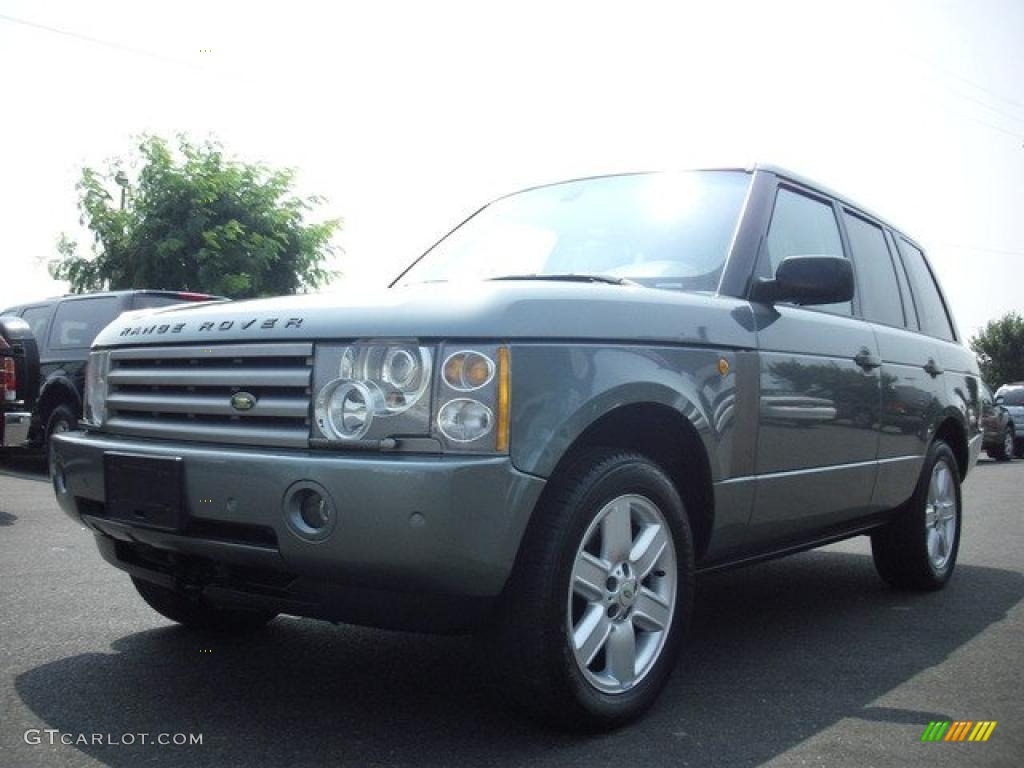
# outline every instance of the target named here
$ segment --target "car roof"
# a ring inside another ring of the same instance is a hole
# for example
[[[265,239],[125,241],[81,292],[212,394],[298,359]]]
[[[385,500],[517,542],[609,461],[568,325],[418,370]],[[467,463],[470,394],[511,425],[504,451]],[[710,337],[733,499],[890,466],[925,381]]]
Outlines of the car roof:
[[[210,300],[222,300],[226,298],[221,296],[199,292],[182,291],[165,289],[125,289],[121,290],[90,292],[80,294],[70,293],[56,296],[52,296],[37,300],[10,306],[0,311],[0,314],[19,311],[32,307],[47,306],[55,302],[86,300],[94,298],[117,297],[124,297],[136,295],[159,295],[179,297],[185,295],[194,297],[203,296]]]

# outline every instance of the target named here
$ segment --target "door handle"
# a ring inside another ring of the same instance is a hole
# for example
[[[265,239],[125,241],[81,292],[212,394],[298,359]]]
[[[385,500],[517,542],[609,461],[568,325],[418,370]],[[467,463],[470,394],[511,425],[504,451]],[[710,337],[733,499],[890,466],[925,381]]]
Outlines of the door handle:
[[[856,364],[866,370],[870,370],[882,366],[882,361],[880,357],[872,353],[866,348],[862,348],[853,359]]]
[[[944,370],[933,358],[929,358],[928,362],[922,367],[926,372],[933,377],[943,374]]]

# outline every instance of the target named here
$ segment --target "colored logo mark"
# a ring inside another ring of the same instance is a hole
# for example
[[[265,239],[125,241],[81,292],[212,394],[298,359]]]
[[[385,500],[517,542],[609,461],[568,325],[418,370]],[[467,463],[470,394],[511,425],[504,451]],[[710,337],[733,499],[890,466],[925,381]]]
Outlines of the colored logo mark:
[[[988,741],[998,721],[931,721],[921,735],[921,741],[953,741],[957,742],[968,741]]]

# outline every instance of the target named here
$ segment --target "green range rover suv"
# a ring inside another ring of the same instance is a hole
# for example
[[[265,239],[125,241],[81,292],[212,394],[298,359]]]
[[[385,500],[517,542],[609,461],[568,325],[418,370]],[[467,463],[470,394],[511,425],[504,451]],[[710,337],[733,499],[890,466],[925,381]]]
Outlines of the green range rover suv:
[[[56,437],[52,480],[61,508],[93,532],[103,558],[129,574],[145,602],[175,622],[222,631],[253,630],[281,613],[394,628],[481,634],[499,690],[535,715],[573,727],[608,728],[635,718],[651,705],[668,678],[691,616],[696,573],[774,557],[858,535],[870,535],[877,570],[894,588],[940,589],[954,573],[962,515],[960,488],[981,449],[979,378],[920,245],[853,202],[783,170],[759,168],[606,176],[532,188],[486,205],[377,294],[307,296],[165,309],[111,323],[98,337],[90,354],[82,429]]]

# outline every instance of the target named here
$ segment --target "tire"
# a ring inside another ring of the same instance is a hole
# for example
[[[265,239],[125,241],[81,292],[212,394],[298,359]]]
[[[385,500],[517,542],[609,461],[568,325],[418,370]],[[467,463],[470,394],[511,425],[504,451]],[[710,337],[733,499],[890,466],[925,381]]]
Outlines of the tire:
[[[524,539],[516,565],[485,638],[501,696],[532,717],[566,728],[589,731],[611,729],[635,719],[652,705],[671,674],[692,610],[694,582],[693,544],[685,508],[676,489],[662,469],[641,454],[597,448],[583,455],[553,481]]]
[[[272,612],[240,610],[214,607],[204,602],[199,598],[190,597],[182,592],[158,585],[132,576],[132,581],[137,591],[149,606],[166,618],[190,628],[223,633],[245,633],[259,629],[275,618],[277,614]]]
[[[929,448],[914,494],[908,502],[899,509],[892,521],[871,536],[873,558],[877,571],[886,582],[895,588],[925,591],[939,590],[948,582],[954,572],[960,540],[962,509],[960,479],[954,454],[944,441],[936,440]]]
[[[1014,432],[1011,426],[1005,430],[1003,438],[999,445],[987,450],[990,457],[1000,462],[1010,461],[1013,459],[1015,451],[1015,443]]]
[[[47,421],[43,447],[47,461],[48,470],[52,470],[51,439],[53,435],[77,429],[77,416],[72,407],[66,404],[60,404],[52,410]]]

